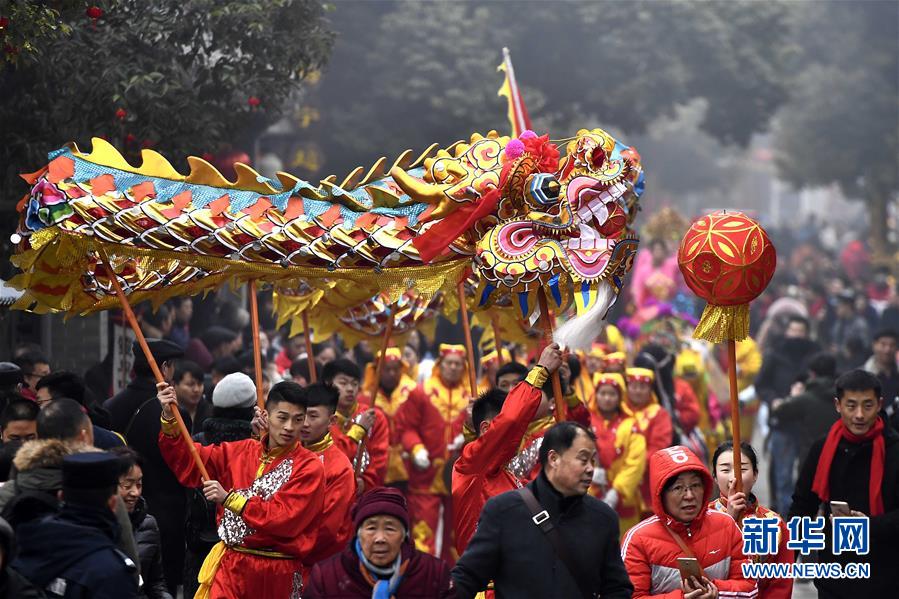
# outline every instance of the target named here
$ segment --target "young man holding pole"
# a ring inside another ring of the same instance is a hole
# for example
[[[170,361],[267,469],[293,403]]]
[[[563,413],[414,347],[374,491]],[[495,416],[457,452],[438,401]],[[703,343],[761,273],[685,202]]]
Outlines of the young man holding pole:
[[[547,412],[550,402],[541,389],[548,377],[561,366],[562,353],[557,344],[551,344],[545,348],[538,363],[527,376],[526,380],[517,384],[509,393],[494,388],[479,395],[472,408],[472,418],[477,438],[466,445],[453,467],[452,480],[453,509],[456,551],[461,556],[475,531],[478,518],[487,500],[496,495],[522,487],[523,481],[511,473],[506,464],[516,455],[529,425],[535,418],[542,405]]]
[[[354,473],[349,459],[333,441],[330,428],[334,424],[338,400],[338,392],[330,386],[318,383],[303,389],[297,389],[302,396],[304,411],[300,429],[300,438],[305,448],[315,453],[323,464],[325,473],[324,490],[324,502],[317,526],[317,539],[314,547],[304,562],[308,572],[315,563],[328,558],[344,549],[353,533],[350,510],[356,498],[356,489]]]
[[[324,468],[318,456],[301,445],[299,436],[303,420],[304,406],[301,398],[286,391],[282,382],[272,388],[261,416],[268,424],[268,432],[259,440],[228,442],[206,447],[197,444],[193,447],[210,476],[204,482],[192,456],[193,450],[180,439],[174,411],[178,407],[174,389],[166,383],[158,383],[158,397],[162,407],[162,427],[159,437],[159,448],[166,462],[182,484],[191,487],[202,486],[207,499],[219,505],[219,535],[222,541],[213,548],[203,565],[199,578],[201,585],[197,597],[238,598],[251,596],[270,597],[300,596],[304,571],[302,563],[314,546],[324,499]]]
[[[337,390],[338,396],[335,418],[331,425],[330,433],[334,444],[346,455],[357,474],[356,479],[358,494],[383,485],[388,463],[389,424],[384,414],[360,400],[359,387],[360,370],[356,364],[346,359],[340,358],[327,363],[323,368],[322,377],[323,382]],[[361,456],[359,452],[360,444],[364,444]],[[357,457],[361,458],[361,464],[357,464]]]

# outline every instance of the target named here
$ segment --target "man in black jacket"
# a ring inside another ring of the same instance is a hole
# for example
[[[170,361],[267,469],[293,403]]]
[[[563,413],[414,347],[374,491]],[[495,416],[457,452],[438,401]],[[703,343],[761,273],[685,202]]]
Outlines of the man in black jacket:
[[[124,389],[104,402],[103,407],[109,412],[112,429],[127,436],[128,429],[133,417],[139,408],[150,399],[156,400],[156,382],[151,368],[137,342],[132,342],[132,350],[134,357],[134,368],[135,377]],[[155,360],[167,381],[171,382],[174,372],[174,360],[183,356],[183,352],[179,346],[170,341],[150,338],[146,340],[152,354]]]
[[[539,503],[540,510],[535,515],[520,490],[507,492],[490,499],[482,511],[477,530],[452,573],[460,598],[473,597],[493,580],[497,599],[527,597],[570,599],[576,597],[631,598],[633,589],[620,556],[618,519],[614,511],[602,502],[586,494],[591,483],[597,457],[595,435],[577,423],[563,421],[546,432],[539,453],[542,473],[527,487]],[[545,533],[547,526],[537,526],[548,518],[556,532]],[[550,535],[556,535],[565,557],[556,550]]]
[[[797,444],[799,464],[803,463],[812,444],[826,434],[838,416],[833,409],[834,383],[836,360],[832,354],[822,352],[812,357],[809,361],[808,372],[809,376],[803,392],[780,403],[773,408],[769,421],[772,428],[791,436]]]
[[[818,344],[809,339],[810,326],[807,319],[797,314],[789,317],[782,339],[777,340],[772,349],[764,354],[761,368],[755,380],[755,389],[761,401],[770,408],[779,400],[789,398],[791,386],[799,375],[807,370],[807,361],[820,350]],[[773,509],[780,514],[789,511],[790,495],[789,490],[793,488],[795,464],[798,458],[798,445],[792,435],[776,428],[772,428],[767,444],[771,457],[769,472],[769,483],[772,494]]]
[[[870,564],[870,579],[816,579],[815,584],[821,598],[899,597],[899,578],[896,574],[896,566],[899,562],[899,485],[899,435],[884,423],[879,413],[882,407],[881,388],[876,376],[862,370],[852,370],[835,381],[836,393],[835,406],[840,418],[832,427],[826,438],[818,440],[812,447],[800,473],[795,489],[790,517],[815,517],[821,507],[825,515],[831,515],[830,501],[848,502],[851,516],[869,516],[870,550],[866,555],[843,552],[834,556],[831,524],[825,525],[826,547],[818,556],[820,562],[866,562]]]

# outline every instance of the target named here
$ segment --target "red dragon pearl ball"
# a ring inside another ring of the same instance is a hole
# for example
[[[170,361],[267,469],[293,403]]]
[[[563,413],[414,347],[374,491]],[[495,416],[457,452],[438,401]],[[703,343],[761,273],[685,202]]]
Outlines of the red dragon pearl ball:
[[[712,305],[727,306],[746,304],[760,295],[768,285],[775,271],[776,263],[776,251],[767,234],[757,221],[739,212],[718,212],[701,217],[694,222],[682,240],[678,253],[678,264],[688,286],[694,293]]]

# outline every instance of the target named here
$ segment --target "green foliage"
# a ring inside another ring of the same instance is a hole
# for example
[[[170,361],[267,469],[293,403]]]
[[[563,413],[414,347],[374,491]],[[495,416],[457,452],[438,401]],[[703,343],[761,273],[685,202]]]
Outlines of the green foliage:
[[[278,118],[287,98],[298,90],[304,77],[324,66],[334,38],[327,27],[321,3],[313,0],[222,1],[218,0],[118,0],[105,7],[103,16],[94,23],[80,10],[61,14],[73,18],[57,26],[71,28],[70,34],[42,37],[40,60],[24,60],[0,73],[4,95],[0,111],[0,128],[4,133],[0,161],[6,168],[3,197],[7,202],[24,192],[22,185],[14,183],[16,173],[32,171],[45,161],[46,152],[73,140],[89,148],[89,136],[103,136],[133,156],[143,147],[152,147],[173,158],[218,151],[233,145],[247,149],[255,134]]]
[[[327,172],[343,172],[362,159],[424,146],[436,140],[446,144],[472,131],[507,130],[505,100],[496,96],[503,75],[496,72],[503,46],[509,46],[534,127],[558,136],[571,135],[579,126],[604,126],[632,135],[641,132],[660,117],[673,115],[678,107],[703,98],[707,109],[699,125],[719,142],[745,145],[755,131],[764,130],[772,113],[787,96],[780,67],[793,52],[789,37],[789,2],[480,2],[357,2],[345,0],[337,4],[332,19],[339,38],[330,68],[321,85],[321,106],[328,106],[315,139],[325,150]]]
[[[49,5],[45,2],[4,0],[0,4],[0,49],[2,53],[0,60],[0,73],[9,66],[35,61],[41,57],[44,45],[50,41],[61,38],[71,33],[71,28],[65,20],[81,17],[87,19],[85,12],[87,5],[83,0],[59,0]]]
[[[837,184],[848,197],[863,199],[868,204],[873,245],[878,252],[887,252],[886,205],[899,191],[899,125],[899,55],[895,50],[899,37],[899,6],[893,1],[810,3],[796,14],[795,36],[803,51],[790,66],[793,74],[790,99],[777,118],[775,131],[776,161],[781,176],[798,187]]]
[[[801,13],[797,29],[804,51],[794,65],[795,75],[790,102],[779,116],[776,139],[779,150],[777,162],[783,177],[798,186],[838,183],[847,195],[858,197],[867,185],[879,185],[893,191],[899,190],[899,170],[895,164],[899,151],[899,130],[896,125],[899,114],[899,53],[895,52],[899,35],[899,5],[893,2],[836,3],[814,4]]]

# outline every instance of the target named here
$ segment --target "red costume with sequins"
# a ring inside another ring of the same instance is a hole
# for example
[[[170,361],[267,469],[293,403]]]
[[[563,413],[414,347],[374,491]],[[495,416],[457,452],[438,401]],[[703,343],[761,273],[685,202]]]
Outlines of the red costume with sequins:
[[[389,422],[381,409],[375,408],[375,421],[369,434],[365,433],[364,428],[356,422],[359,416],[371,408],[369,404],[357,401],[356,405],[349,411],[353,415],[349,418],[337,411],[335,424],[331,426],[330,431],[334,443],[348,458],[354,469],[360,440],[364,438],[365,442],[361,471],[364,488],[367,491],[384,485],[388,462],[389,430]]]
[[[527,427],[518,452],[509,462],[508,467],[512,474],[529,482],[534,480],[540,474],[539,451],[545,433],[557,422],[552,414],[537,420],[532,421]],[[566,404],[566,412],[564,420],[574,421],[590,429],[591,424],[590,413],[587,408],[573,392],[565,397]]]
[[[475,530],[481,511],[488,499],[501,493],[521,487],[521,481],[507,469],[507,464],[518,452],[521,441],[541,402],[540,387],[547,376],[544,368],[534,368],[525,382],[519,383],[510,391],[503,404],[502,410],[491,422],[489,428],[475,440],[465,445],[461,455],[454,465],[452,476],[453,514],[456,552],[461,556]]]
[[[317,522],[317,536],[314,548],[303,561],[308,574],[314,564],[342,551],[353,534],[350,510],[356,498],[356,483],[353,469],[349,460],[342,450],[333,441],[331,435],[327,434],[324,438],[314,444],[307,446],[308,450],[314,452],[323,463],[325,476],[323,508]]]
[[[470,393],[464,383],[464,377],[453,387],[446,386],[439,377],[441,356],[435,365],[433,375],[419,388],[412,392],[397,412],[395,424],[404,450],[408,453],[411,459],[420,448],[428,451],[429,466],[422,470],[409,463],[407,467],[409,478],[407,495],[410,518],[412,522],[412,536],[418,549],[453,562],[452,525],[450,493],[444,481],[444,467],[450,455],[448,447],[461,431],[459,415],[467,408]],[[440,346],[443,352],[465,352],[454,346]]]
[[[210,477],[231,491],[218,512],[220,543],[213,548],[203,565],[200,576],[202,593],[206,585],[209,599],[241,599],[249,596],[299,598],[302,592],[303,561],[315,544],[324,498],[324,468],[318,456],[299,445],[267,451],[267,437],[260,441],[251,439],[208,446],[194,444]],[[163,421],[159,442],[160,453],[183,486],[199,487],[202,481],[187,446],[178,436],[174,421]]]

